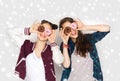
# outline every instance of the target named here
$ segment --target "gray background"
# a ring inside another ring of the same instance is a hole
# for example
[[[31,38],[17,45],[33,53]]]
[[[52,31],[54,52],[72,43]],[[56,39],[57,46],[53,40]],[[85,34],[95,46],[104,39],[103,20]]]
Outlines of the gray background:
[[[17,59],[19,52],[19,48],[15,45],[14,40],[15,39],[11,39],[8,35],[7,30],[10,29],[14,28],[30,26],[36,19],[43,20],[41,19],[46,19],[50,21],[58,24],[59,20],[64,17],[67,16],[69,16],[75,18],[79,18],[86,24],[92,24],[105,23],[110,25],[111,27],[111,33],[104,38],[103,40],[98,43],[97,42],[97,46],[101,62],[101,64],[104,76],[104,81],[120,81],[120,47],[119,49],[120,42],[119,44],[120,37],[120,33],[119,28],[120,24],[120,0],[0,0],[0,81],[23,81],[20,79],[15,77],[14,74],[14,69]],[[57,70],[56,72],[58,80],[56,81],[59,81],[61,74],[60,70],[63,68],[56,66]],[[60,39],[58,36],[57,41],[57,43],[60,43]]]

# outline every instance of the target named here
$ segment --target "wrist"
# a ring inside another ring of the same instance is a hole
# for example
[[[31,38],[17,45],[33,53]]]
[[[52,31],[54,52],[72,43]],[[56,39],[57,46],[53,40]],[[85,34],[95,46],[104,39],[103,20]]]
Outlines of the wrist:
[[[25,35],[30,35],[31,34],[30,29],[30,27],[25,27],[24,32]]]
[[[62,43],[67,45],[67,42],[64,42]]]
[[[51,42],[53,43],[50,43],[51,48],[52,47],[57,46],[57,43],[55,42]]]
[[[63,48],[68,48],[69,47],[68,44],[63,43]]]
[[[50,41],[49,40],[50,44],[55,43],[55,41]]]

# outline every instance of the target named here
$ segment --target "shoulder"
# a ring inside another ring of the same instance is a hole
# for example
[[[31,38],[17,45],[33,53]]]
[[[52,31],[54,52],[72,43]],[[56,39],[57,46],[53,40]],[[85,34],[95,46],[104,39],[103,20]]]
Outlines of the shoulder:
[[[33,46],[34,43],[29,40],[25,40],[23,44],[25,46]]]

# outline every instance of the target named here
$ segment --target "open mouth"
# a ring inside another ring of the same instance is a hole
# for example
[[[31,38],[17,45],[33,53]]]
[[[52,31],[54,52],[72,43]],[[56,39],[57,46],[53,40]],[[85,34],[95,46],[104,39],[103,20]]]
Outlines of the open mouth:
[[[40,37],[46,38],[46,36],[41,34],[40,33]]]
[[[72,35],[76,35],[76,32],[72,33],[70,34]]]

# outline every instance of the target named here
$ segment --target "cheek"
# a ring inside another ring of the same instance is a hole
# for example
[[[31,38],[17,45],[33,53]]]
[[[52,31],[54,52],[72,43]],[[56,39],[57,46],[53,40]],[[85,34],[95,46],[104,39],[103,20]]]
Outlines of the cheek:
[[[41,34],[38,34],[38,38],[42,40],[44,39],[45,40],[49,39],[47,38],[48,37],[43,34],[44,33],[39,33]]]
[[[73,31],[77,33],[74,35],[70,35],[70,37],[75,38],[79,37],[78,36],[78,31]]]
[[[37,36],[39,39],[41,37],[39,33]]]

